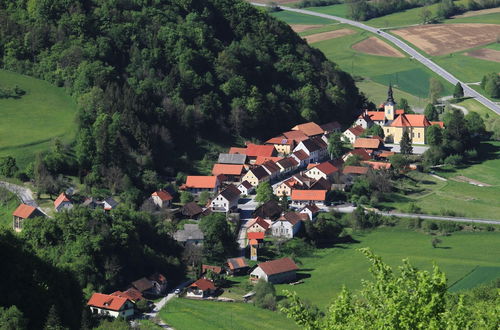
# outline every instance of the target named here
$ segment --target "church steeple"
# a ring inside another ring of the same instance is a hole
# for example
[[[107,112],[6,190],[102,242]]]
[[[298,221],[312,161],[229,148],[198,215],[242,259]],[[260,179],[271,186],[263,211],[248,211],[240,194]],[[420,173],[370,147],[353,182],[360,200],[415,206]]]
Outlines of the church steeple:
[[[392,84],[389,85],[388,94],[387,103],[392,103],[394,104],[395,102],[393,98],[393,95]]]
[[[388,96],[387,100],[384,104],[385,119],[390,121],[394,120],[395,116],[395,100],[394,102],[392,86],[390,83],[388,91]]]

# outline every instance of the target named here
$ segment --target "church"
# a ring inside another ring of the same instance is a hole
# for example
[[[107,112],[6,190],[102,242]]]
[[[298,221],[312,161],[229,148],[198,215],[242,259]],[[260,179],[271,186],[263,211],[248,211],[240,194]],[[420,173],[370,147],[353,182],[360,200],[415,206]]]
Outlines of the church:
[[[384,132],[386,142],[399,144],[404,132],[407,131],[411,139],[413,144],[426,144],[426,132],[427,128],[433,125],[439,125],[442,129],[444,126],[443,122],[432,122],[427,119],[425,115],[421,114],[406,114],[403,109],[397,109],[393,96],[392,86],[389,84],[388,96],[386,101],[380,106],[383,107],[383,111],[366,111],[358,117],[356,124],[369,127],[374,124],[376,124],[382,127]]]

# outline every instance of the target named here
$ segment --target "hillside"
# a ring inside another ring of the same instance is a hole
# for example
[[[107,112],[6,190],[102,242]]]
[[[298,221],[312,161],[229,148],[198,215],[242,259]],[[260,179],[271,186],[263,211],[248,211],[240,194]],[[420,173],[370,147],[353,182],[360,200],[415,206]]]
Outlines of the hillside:
[[[142,186],[142,175],[172,174],[179,168],[189,168],[201,141],[230,141],[237,137],[250,138],[267,137],[305,120],[350,122],[365,102],[350,76],[339,69],[320,52],[311,48],[285,24],[241,1],[228,0],[192,1],[177,0],[168,3],[123,1],[117,2],[94,2],[58,1],[50,5],[44,2],[36,2],[27,9],[14,0],[0,3],[0,16],[6,27],[1,33],[6,45],[0,49],[1,67],[33,75],[67,88],[79,101],[80,108],[76,154],[79,164],[79,173],[89,173],[87,184],[104,186],[132,180],[136,186]],[[113,178],[110,184],[101,178],[111,177],[110,168]],[[28,38],[31,46],[25,46]]]

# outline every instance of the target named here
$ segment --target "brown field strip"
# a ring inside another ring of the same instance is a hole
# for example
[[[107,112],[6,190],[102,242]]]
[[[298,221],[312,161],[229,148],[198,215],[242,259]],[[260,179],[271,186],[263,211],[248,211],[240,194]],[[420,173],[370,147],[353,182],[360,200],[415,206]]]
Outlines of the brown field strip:
[[[290,26],[294,32],[298,33],[306,31],[314,28],[318,28],[323,26],[325,25],[316,25],[298,24],[291,24]]]
[[[360,52],[373,55],[392,57],[404,57],[404,55],[396,49],[387,43],[375,37],[371,37],[364,40],[352,46],[353,49]]]
[[[500,62],[500,51],[491,49],[479,49],[465,53],[465,55],[485,60],[491,61]]]
[[[474,11],[469,11],[465,13],[460,15],[453,16],[450,18],[461,18],[477,16],[494,13],[500,12],[500,7],[496,7],[498,8],[493,8],[480,10]]]
[[[442,55],[464,50],[491,43],[495,41],[500,33],[500,25],[494,24],[485,24],[465,23],[463,24],[440,24],[415,26],[393,31],[395,33],[424,51],[431,55]]]
[[[339,30],[331,31],[320,33],[315,34],[304,37],[308,43],[312,43],[327,40],[344,36],[356,33],[356,31],[348,29],[341,29]]]

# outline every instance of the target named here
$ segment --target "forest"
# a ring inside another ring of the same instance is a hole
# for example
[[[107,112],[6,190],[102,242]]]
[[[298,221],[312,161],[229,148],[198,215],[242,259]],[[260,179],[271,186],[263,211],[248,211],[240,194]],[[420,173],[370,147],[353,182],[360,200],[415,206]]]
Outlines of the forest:
[[[190,168],[193,159],[201,159],[200,145],[207,141],[216,144],[242,141],[251,138],[268,137],[301,122],[309,121],[350,123],[367,102],[357,89],[352,78],[327,59],[320,51],[311,48],[286,25],[243,1],[225,0],[192,1],[176,0],[167,2],[130,0],[63,0],[45,1],[1,0],[0,5],[0,67],[40,78],[64,87],[79,103],[77,139],[66,153],[75,159],[63,160],[59,167],[80,178],[87,186],[113,188],[123,191],[136,187],[144,191],[149,178],[175,174],[176,170]],[[38,164],[51,172],[51,164]]]

